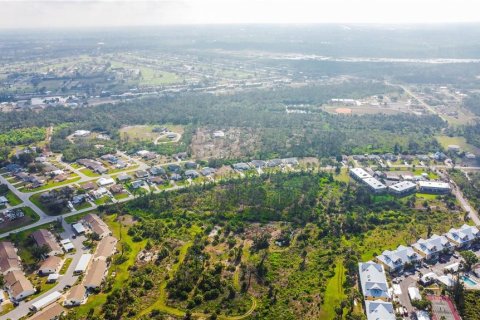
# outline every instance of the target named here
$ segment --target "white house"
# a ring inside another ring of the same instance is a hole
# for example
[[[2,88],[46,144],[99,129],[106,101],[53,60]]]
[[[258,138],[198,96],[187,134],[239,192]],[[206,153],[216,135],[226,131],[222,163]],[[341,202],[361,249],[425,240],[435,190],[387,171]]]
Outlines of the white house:
[[[380,300],[368,301],[368,299],[365,303],[366,309],[365,308],[366,315],[368,320],[396,320],[394,309],[392,303]]]
[[[382,265],[371,261],[364,263],[359,263],[359,271],[360,283],[363,295],[365,300],[371,300],[382,299],[380,300],[388,301],[391,297],[388,291],[388,286],[384,269]]]
[[[428,239],[419,239],[416,243],[412,245],[412,248],[424,258],[427,260],[437,260],[442,253],[451,252],[453,251],[454,247],[450,241],[444,236],[434,235]]]
[[[398,248],[392,251],[386,250],[380,255],[376,258],[378,262],[382,264],[386,270],[393,273],[402,271],[406,265],[413,265],[419,262],[423,258],[410,247],[400,245]]]
[[[480,238],[480,233],[477,227],[464,224],[463,226],[457,229],[451,228],[445,235],[449,241],[451,241],[456,247],[461,248],[469,248],[472,243],[476,239]]]
[[[108,186],[106,185],[114,184],[115,182],[113,178],[107,177],[109,178],[103,177],[97,180],[97,185],[101,187]]]

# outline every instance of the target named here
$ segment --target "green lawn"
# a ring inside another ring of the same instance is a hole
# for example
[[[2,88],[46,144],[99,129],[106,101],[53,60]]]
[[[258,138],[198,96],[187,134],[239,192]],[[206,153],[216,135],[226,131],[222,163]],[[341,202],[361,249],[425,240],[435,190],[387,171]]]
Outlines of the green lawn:
[[[53,212],[42,203],[40,199],[41,195],[41,193],[37,193],[29,197],[30,201],[38,207],[48,215],[60,215],[69,212],[68,208],[66,207],[62,208],[62,210],[61,211]]]
[[[127,198],[130,196],[128,193],[121,193],[114,195],[114,198],[117,200],[119,200]]]
[[[88,177],[98,177],[101,175],[99,174],[98,174],[89,169],[85,168],[83,169],[82,169],[79,171]]]
[[[345,277],[343,264],[341,260],[337,260],[335,268],[335,275],[331,278],[328,281],[325,293],[325,298],[321,307],[321,314],[320,319],[334,319],[335,315],[335,307],[339,305],[342,300],[346,297],[343,291],[343,286],[342,286]]]
[[[77,210],[81,210],[83,209],[90,208],[92,206],[90,202],[84,201],[84,202],[78,205],[76,205],[73,207]]]
[[[479,149],[472,145],[468,144],[465,138],[457,136],[451,137],[443,135],[439,135],[441,136],[436,136],[437,141],[446,149],[448,148],[448,145],[456,145],[460,146],[461,150],[462,151],[466,151],[475,153],[479,153]]]
[[[108,196],[102,196],[104,197],[95,200],[94,203],[97,205],[103,205],[109,202],[112,199]]]
[[[68,268],[73,260],[73,258],[66,258],[64,262],[60,271],[59,270],[59,274],[63,275],[64,274],[65,274],[68,269]]]
[[[16,196],[10,189],[6,194],[5,196],[9,202],[9,203],[11,206],[15,206],[20,204],[24,202]]]
[[[339,174],[338,175],[334,174],[334,178],[335,180],[347,183],[350,181],[350,177],[349,177],[347,168],[341,168],[341,170]]]
[[[79,176],[74,175],[74,177],[61,182],[57,182],[51,181],[40,187],[32,189],[29,189],[19,188],[19,191],[25,192],[29,193],[36,192],[48,189],[65,185],[75,182],[81,179]]]

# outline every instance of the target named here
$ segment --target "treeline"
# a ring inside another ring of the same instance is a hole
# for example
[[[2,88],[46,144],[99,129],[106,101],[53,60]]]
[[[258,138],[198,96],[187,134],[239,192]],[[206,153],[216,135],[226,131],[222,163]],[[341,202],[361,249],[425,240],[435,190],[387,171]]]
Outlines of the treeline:
[[[60,151],[71,148],[66,144],[56,140],[63,139],[77,129],[85,129],[95,131],[106,131],[120,148],[133,149],[140,147],[139,145],[122,145],[117,131],[122,125],[153,124],[170,123],[189,126],[192,130],[188,130],[186,138],[193,132],[193,128],[203,126],[215,128],[235,127],[256,128],[259,132],[260,148],[255,156],[261,158],[296,156],[334,156],[344,153],[374,153],[393,152],[396,144],[403,152],[423,152],[436,151],[438,145],[433,144],[432,136],[446,125],[438,116],[419,116],[407,114],[391,115],[380,114],[357,116],[343,116],[320,112],[312,114],[286,114],[285,104],[309,104],[318,106],[332,98],[356,98],[377,94],[382,94],[392,89],[380,83],[353,81],[337,85],[310,86],[301,88],[285,88],[273,90],[257,90],[226,96],[215,96],[208,94],[188,94],[172,97],[148,98],[112,105],[104,105],[87,108],[71,109],[59,107],[48,108],[38,113],[25,112],[9,113],[0,120],[0,128],[6,130],[13,127],[45,126],[52,123],[57,125],[68,124],[61,130],[55,132],[52,143],[55,150]],[[162,153],[169,154],[187,149],[189,141],[184,140],[175,146],[147,146]]]
[[[3,133],[0,133],[0,145],[6,146],[4,145],[13,146],[27,144],[38,142],[44,140],[46,135],[46,129],[37,127],[25,127],[27,128],[13,129],[9,130]]]

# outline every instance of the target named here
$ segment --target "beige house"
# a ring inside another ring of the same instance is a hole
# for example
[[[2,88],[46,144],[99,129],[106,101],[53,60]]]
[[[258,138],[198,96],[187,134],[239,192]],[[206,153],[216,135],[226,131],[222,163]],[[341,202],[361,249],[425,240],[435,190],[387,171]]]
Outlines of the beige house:
[[[45,260],[44,260],[40,266],[39,271],[40,274],[45,275],[56,273],[59,273],[63,263],[63,259],[59,257],[55,256],[50,256]]]
[[[28,319],[31,320],[49,320],[58,319],[61,315],[65,313],[65,309],[59,304],[55,303],[38,312],[30,318]]]
[[[86,289],[95,289],[100,287],[104,279],[107,272],[107,264],[105,260],[103,259],[96,259],[98,260],[94,260],[87,272],[85,279],[83,283]]]
[[[34,294],[36,291],[31,283],[25,276],[22,271],[16,271],[11,271],[7,273],[4,277],[5,283],[9,293],[10,297],[14,300],[19,301],[29,296]]]
[[[89,227],[92,231],[92,232],[96,234],[101,238],[111,235],[111,231],[103,220],[95,214],[87,214],[83,219],[83,220],[87,227]]]
[[[17,250],[11,242],[5,242],[0,242],[0,269],[1,273],[5,275],[8,272],[17,270],[18,271],[22,270],[21,259],[17,254]]]
[[[85,298],[86,290],[84,286],[80,284],[79,284],[75,286],[71,288],[71,289],[67,295],[65,300],[64,303],[65,306],[77,306],[82,304],[85,300]]]
[[[57,241],[54,235],[49,231],[45,229],[41,229],[32,233],[31,237],[32,236],[38,246],[41,247],[46,246],[49,250],[50,251],[46,254],[49,256],[55,255],[59,255],[63,254],[63,251]]]
[[[116,252],[116,248],[117,240],[115,237],[111,236],[106,236],[100,240],[98,244],[94,255],[94,259],[101,259],[105,260],[111,256]]]

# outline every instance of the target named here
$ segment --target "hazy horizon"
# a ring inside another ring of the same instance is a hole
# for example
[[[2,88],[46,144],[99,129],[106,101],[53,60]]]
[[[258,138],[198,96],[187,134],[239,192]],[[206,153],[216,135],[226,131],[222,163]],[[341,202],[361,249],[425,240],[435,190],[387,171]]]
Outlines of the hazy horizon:
[[[3,14],[0,20],[0,29],[65,28],[129,27],[179,25],[252,24],[421,24],[462,23],[479,23],[480,17],[477,13],[479,4],[472,0],[445,1],[423,0],[366,0],[362,1],[356,0],[299,0],[295,1],[283,0],[183,0],[176,1],[168,0],[104,0],[68,1],[60,0],[38,1],[11,1],[0,1],[0,5]]]

